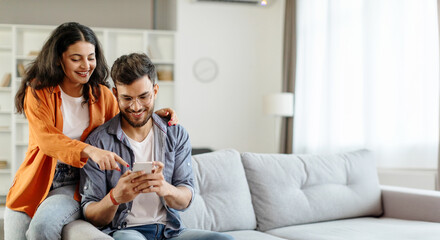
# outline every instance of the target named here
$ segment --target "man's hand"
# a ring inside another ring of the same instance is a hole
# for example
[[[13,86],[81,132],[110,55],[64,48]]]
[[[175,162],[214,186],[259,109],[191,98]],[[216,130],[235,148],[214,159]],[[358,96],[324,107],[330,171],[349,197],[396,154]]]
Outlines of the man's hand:
[[[142,172],[132,172],[128,169],[120,178],[118,181],[117,185],[113,188],[113,195],[115,199],[119,204],[129,202],[133,200],[140,192],[136,190],[142,182],[136,181],[135,180],[146,174]]]
[[[164,163],[155,161],[153,164],[153,169],[151,174],[144,174],[133,180],[134,183],[138,183],[138,186],[134,190],[140,193],[144,193],[155,192],[159,196],[164,197],[170,195],[172,190],[173,186],[164,180],[163,171]]]
[[[164,164],[162,162],[158,162],[154,161],[153,164],[154,168],[152,174],[144,174],[132,180],[133,184],[134,183],[138,185],[133,189],[137,192],[142,193],[146,193],[155,192],[159,196],[164,198],[167,205],[172,208],[180,210],[188,207],[190,201],[192,197],[192,193],[187,187],[183,186],[178,186],[176,187],[167,182],[164,178],[163,173]]]
[[[118,209],[119,205],[115,205],[115,203],[111,200],[112,196],[107,196],[98,202],[91,202],[85,210],[85,217],[94,225],[100,227],[104,226],[110,223],[113,219]],[[132,190],[140,184],[137,183],[133,183],[133,178],[134,180],[145,173],[139,172],[132,172],[128,169],[120,178],[117,184],[112,191],[114,199],[119,204],[128,202],[132,200],[140,193]],[[108,195],[112,193],[108,193]]]

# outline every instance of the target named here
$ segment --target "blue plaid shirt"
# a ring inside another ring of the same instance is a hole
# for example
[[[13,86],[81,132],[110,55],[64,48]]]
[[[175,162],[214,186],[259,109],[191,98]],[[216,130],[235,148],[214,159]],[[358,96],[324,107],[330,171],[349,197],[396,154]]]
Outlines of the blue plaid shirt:
[[[163,174],[166,181],[175,186],[186,186],[191,190],[193,199],[194,195],[194,180],[191,162],[191,147],[188,134],[182,126],[168,126],[166,122],[153,112],[154,150],[155,161],[161,161],[164,165]],[[84,167],[80,170],[80,193],[82,197],[81,204],[84,212],[89,203],[97,202],[103,199],[111,189],[115,187],[120,177],[128,168],[119,164],[121,171],[109,170],[102,171],[95,162],[89,159]],[[90,145],[116,153],[129,164],[131,169],[135,160],[134,154],[131,148],[130,144],[121,127],[120,120],[122,115],[118,114],[113,118],[93,131],[89,136],[86,141]],[[184,229],[178,211],[167,206],[165,200],[161,196],[161,200],[167,212],[167,222],[165,228],[164,234],[166,238],[177,236]],[[127,225],[126,218],[132,207],[132,202],[120,204],[114,218],[111,223],[100,229],[107,234],[117,230],[125,228]]]

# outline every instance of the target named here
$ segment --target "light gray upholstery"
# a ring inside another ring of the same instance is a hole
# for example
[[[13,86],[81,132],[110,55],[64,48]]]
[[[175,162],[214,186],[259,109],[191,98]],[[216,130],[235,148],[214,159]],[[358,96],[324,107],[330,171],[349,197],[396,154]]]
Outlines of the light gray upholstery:
[[[296,240],[436,240],[440,239],[440,224],[427,222],[411,221],[389,218],[373,218],[360,218],[340,220],[292,226],[270,230],[265,232],[282,238]]]
[[[82,220],[77,220],[70,223],[63,228],[62,237],[63,240],[79,240],[77,239],[86,240],[106,240],[113,239],[113,238],[99,230],[90,223],[86,221]]]
[[[280,238],[269,234],[254,230],[243,230],[239,231],[233,231],[225,232],[235,238],[237,240],[284,240],[284,238]]]
[[[194,156],[192,161],[195,175],[195,195],[193,205],[181,215],[186,227],[227,232],[238,240],[372,240],[429,240],[440,239],[440,192],[393,187],[385,187],[379,188],[376,169],[372,156],[367,150],[335,155],[294,155],[245,153],[241,155],[235,150],[229,149]],[[104,234],[90,224],[78,219],[63,229],[63,239],[83,239],[92,240],[112,238]],[[382,195],[384,217],[364,217],[380,215],[382,211],[381,196]]]
[[[231,149],[227,149],[209,153],[195,155],[192,162],[195,178],[195,190],[196,194],[191,207],[186,211],[181,214],[182,220],[188,228],[194,228],[218,231],[249,230],[256,229],[256,221],[248,185],[239,152]]]
[[[387,217],[397,218],[411,220],[420,220],[425,221],[440,222],[440,192],[436,191],[423,190],[419,189],[412,189],[400,187],[386,186],[382,186],[382,195],[384,210],[384,216]]]
[[[285,226],[354,217],[369,216],[377,216],[382,213],[380,191],[375,165],[368,151],[363,150],[354,152],[324,156],[320,155],[295,155],[273,154],[242,153],[242,159],[252,196],[253,203],[258,223],[258,229],[264,231]]]

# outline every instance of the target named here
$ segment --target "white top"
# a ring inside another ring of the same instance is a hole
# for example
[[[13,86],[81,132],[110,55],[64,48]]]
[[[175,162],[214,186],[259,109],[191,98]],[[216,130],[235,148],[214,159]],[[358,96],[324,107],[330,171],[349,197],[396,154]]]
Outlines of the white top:
[[[61,92],[61,98],[62,100],[61,109],[63,120],[63,133],[67,136],[72,139],[80,140],[80,138],[85,129],[89,126],[89,111],[87,103],[83,104],[82,103],[84,100],[83,96],[79,97],[72,97],[68,95],[62,91],[60,86]]]
[[[131,227],[140,225],[155,224],[155,223],[166,224],[166,211],[163,205],[160,200],[159,196],[155,193],[141,193],[134,199],[131,211],[128,214],[126,219],[127,221],[127,227]],[[135,156],[135,162],[150,162],[154,161],[154,132],[152,128],[148,135],[142,142],[138,142],[132,139],[127,136]]]

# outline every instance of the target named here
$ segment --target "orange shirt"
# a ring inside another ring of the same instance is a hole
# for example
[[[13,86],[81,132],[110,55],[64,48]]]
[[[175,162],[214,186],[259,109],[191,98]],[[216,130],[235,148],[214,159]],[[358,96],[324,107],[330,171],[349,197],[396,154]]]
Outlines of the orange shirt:
[[[30,87],[27,88],[24,103],[24,109],[29,125],[29,143],[25,158],[19,169],[16,173],[15,178],[7,196],[6,206],[13,210],[25,212],[32,218],[38,206],[46,197],[51,187],[57,162],[59,160],[74,167],[81,168],[86,164],[88,158],[81,158],[81,152],[87,145],[84,141],[91,131],[116,115],[119,111],[117,102],[111,91],[106,87],[101,84],[101,95],[96,103],[90,90],[88,103],[90,120],[89,125],[84,131],[81,137],[81,141],[71,139],[63,134],[63,121],[61,109],[61,94],[59,86],[52,88],[46,88],[36,91],[39,101],[34,96]]]

